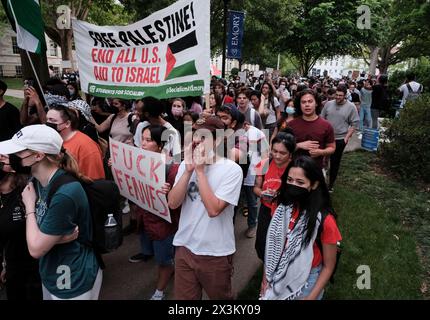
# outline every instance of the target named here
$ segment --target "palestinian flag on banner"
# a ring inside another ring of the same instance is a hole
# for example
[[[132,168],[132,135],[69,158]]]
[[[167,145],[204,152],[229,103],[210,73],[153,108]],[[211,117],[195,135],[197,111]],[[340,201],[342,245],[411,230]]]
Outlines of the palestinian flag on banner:
[[[192,59],[192,53],[188,49],[192,48],[198,44],[195,30],[181,38],[169,44],[167,48],[166,57],[167,65],[165,79],[166,80],[192,75],[198,74],[195,64],[195,60],[189,60],[190,58]],[[179,65],[177,64],[182,63]]]
[[[13,29],[17,34],[17,44],[20,49],[39,54],[43,51],[46,51],[46,47],[44,29],[44,24],[42,18],[40,5],[38,0],[1,0],[6,13]]]

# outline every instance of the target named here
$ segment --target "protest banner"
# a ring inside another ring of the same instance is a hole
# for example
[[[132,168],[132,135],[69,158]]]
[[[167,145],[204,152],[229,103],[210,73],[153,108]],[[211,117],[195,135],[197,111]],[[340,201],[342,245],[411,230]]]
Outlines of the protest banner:
[[[122,195],[136,204],[140,207],[152,213],[171,223],[170,213],[165,195],[161,193],[161,189],[165,182],[165,158],[164,154],[147,151],[110,139],[110,155],[112,162],[112,172],[115,182],[118,186]]]
[[[73,29],[81,86],[83,91],[95,96],[134,99],[150,96],[160,99],[167,98],[189,96],[198,96],[209,92],[210,56],[210,1],[181,0],[168,7],[154,13],[142,20],[127,26],[97,26],[86,22],[73,19]]]

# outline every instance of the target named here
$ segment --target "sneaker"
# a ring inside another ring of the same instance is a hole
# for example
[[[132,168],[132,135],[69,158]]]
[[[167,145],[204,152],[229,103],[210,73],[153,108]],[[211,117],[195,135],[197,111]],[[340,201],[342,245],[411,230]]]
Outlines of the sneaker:
[[[254,227],[250,227],[246,230],[245,234],[247,238],[254,238],[256,235],[256,229],[258,228]]]
[[[247,217],[248,215],[248,208],[247,207],[243,207],[242,210],[242,212],[243,216]]]
[[[122,209],[122,213],[125,214],[129,213],[130,211],[130,207],[128,202],[129,201],[125,202],[124,208]]]
[[[135,255],[134,255],[129,258],[128,261],[131,263],[136,263],[144,261],[145,262],[149,260],[154,256],[152,255],[146,255],[142,253],[140,253]]]
[[[151,300],[164,300],[165,296],[166,295],[162,294],[154,293],[150,299]]]

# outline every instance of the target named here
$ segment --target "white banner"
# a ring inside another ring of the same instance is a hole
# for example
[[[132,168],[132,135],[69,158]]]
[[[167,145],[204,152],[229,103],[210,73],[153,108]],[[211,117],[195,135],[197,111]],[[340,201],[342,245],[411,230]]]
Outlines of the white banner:
[[[150,96],[158,98],[166,98],[186,96],[198,96],[209,92],[210,68],[210,0],[181,0],[168,7],[154,13],[142,20],[127,26],[98,26],[74,19],[73,24],[74,39],[79,67],[79,74],[82,90],[96,96],[135,99]]]
[[[110,155],[112,163],[112,172],[115,182],[118,186],[122,195],[136,204],[140,207],[162,218],[171,223],[170,213],[165,195],[161,193],[161,189],[165,182],[166,173],[165,158],[164,154],[147,151],[110,139]]]

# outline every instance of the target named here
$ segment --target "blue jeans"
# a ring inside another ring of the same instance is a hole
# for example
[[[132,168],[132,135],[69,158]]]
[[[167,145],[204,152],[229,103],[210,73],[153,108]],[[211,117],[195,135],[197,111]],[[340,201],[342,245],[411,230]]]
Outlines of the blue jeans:
[[[371,109],[372,123],[372,128],[375,129],[379,129],[378,119],[380,112],[380,110],[378,109]]]
[[[360,110],[360,131],[363,131],[364,121],[364,120],[366,121],[366,125],[364,125],[368,128],[372,128],[372,122],[371,107],[366,105],[362,104]]]
[[[257,216],[258,212],[257,201],[257,197],[253,191],[253,186],[243,186],[246,201],[248,210],[248,220],[247,218],[248,227],[255,227],[257,223]]]
[[[174,261],[174,249],[173,242],[174,234],[173,234],[162,240],[151,240],[144,231],[140,234],[141,248],[143,255],[154,255],[156,261],[158,265],[164,266],[168,266],[173,265]]]
[[[322,267],[322,265],[320,265],[316,267],[311,269],[307,282],[304,288],[303,289],[301,295],[296,299],[302,299],[305,297],[309,296],[315,285],[320,274]],[[321,300],[323,296],[324,292],[324,290],[323,289],[316,299],[317,300]]]

